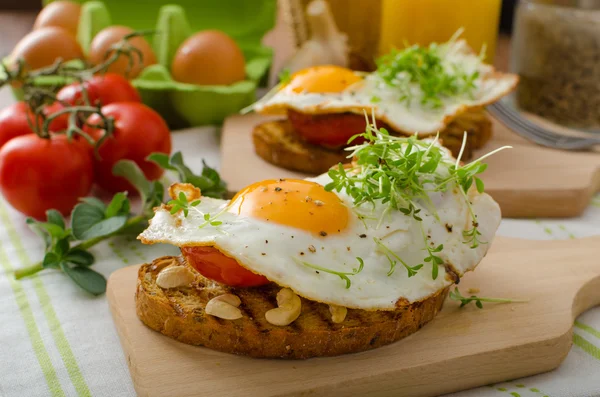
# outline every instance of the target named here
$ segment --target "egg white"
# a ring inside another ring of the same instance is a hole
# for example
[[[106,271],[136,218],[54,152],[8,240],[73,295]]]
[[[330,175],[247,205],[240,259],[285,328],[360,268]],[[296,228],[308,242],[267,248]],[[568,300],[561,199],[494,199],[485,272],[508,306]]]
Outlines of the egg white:
[[[257,102],[253,107],[256,112],[267,114],[283,114],[288,108],[307,114],[324,114],[350,112],[362,115],[366,109],[369,115],[373,111],[376,118],[385,122],[397,132],[412,135],[416,132],[421,136],[433,135],[442,130],[457,116],[472,108],[484,106],[494,102],[514,89],[519,79],[515,74],[503,74],[495,71],[492,66],[482,63],[478,56],[472,52],[464,40],[460,40],[439,46],[443,52],[444,67],[449,68],[459,63],[467,75],[479,71],[479,77],[474,82],[475,87],[471,96],[441,98],[443,106],[436,108],[421,105],[422,93],[417,84],[410,84],[411,102],[399,101],[399,90],[388,85],[375,73],[370,74],[360,81],[348,87],[345,91],[338,93],[297,93],[292,90],[281,89]],[[375,103],[372,98],[378,98]]]
[[[463,198],[457,188],[443,192],[430,194],[430,198],[437,210],[437,217],[421,204],[422,230],[420,223],[398,211],[384,213],[386,206],[378,202],[374,209],[369,204],[353,209],[352,198],[343,192],[337,193],[350,212],[350,220],[347,228],[340,233],[322,237],[303,230],[224,211],[230,201],[206,198],[185,218],[181,212],[172,216],[166,208],[158,209],[148,228],[138,237],[145,243],[167,243],[179,246],[193,246],[210,245],[236,260],[244,267],[280,285],[291,288],[299,295],[314,301],[367,310],[395,310],[399,301],[412,302],[422,300],[454,282],[454,275],[448,274],[444,266],[440,266],[437,279],[432,279],[432,264],[422,261],[426,256],[423,233],[429,236],[429,241],[434,247],[444,243],[444,250],[439,254],[449,271],[460,277],[467,271],[475,268],[487,251],[500,221],[500,210],[496,202],[487,194],[473,193],[471,199],[482,233],[481,240],[487,242],[474,249],[463,243],[462,231],[471,227],[471,221]],[[379,239],[410,266],[425,264],[415,276],[409,278],[406,270],[399,262],[390,276],[390,264],[381,248],[375,243],[374,238]],[[339,276],[305,266],[301,261],[339,272],[351,272],[358,267],[358,256],[364,261],[364,268],[359,274],[348,276],[351,281],[350,289]],[[204,225],[204,213],[215,215],[221,213],[217,219],[223,223],[218,226]],[[323,185],[330,181],[329,176],[325,174],[311,180]],[[359,214],[365,215],[364,219],[359,219]]]

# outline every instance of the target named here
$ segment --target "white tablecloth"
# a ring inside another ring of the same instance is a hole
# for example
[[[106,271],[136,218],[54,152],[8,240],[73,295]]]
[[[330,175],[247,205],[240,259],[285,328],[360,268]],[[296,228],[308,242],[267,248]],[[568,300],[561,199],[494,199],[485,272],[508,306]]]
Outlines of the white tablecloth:
[[[105,297],[94,298],[83,292],[57,271],[46,271],[37,276],[21,281],[15,281],[12,274],[13,269],[29,265],[41,258],[42,248],[40,241],[26,226],[23,217],[0,199],[0,397],[42,396],[131,396],[135,393]],[[458,393],[451,395],[458,397],[484,396],[497,397],[507,396],[600,397],[600,307],[584,313],[576,322],[573,347],[563,364],[553,372]],[[562,239],[582,237],[600,233],[600,195],[581,218],[558,220],[504,220],[499,231],[499,235],[537,239]],[[148,261],[173,249],[163,246],[141,246],[138,242],[121,239],[99,245],[93,249],[97,259],[96,269],[106,276],[119,267]],[[203,157],[209,165],[219,167],[218,138],[215,129],[192,130],[175,134],[175,149],[182,150],[187,162],[197,171]]]

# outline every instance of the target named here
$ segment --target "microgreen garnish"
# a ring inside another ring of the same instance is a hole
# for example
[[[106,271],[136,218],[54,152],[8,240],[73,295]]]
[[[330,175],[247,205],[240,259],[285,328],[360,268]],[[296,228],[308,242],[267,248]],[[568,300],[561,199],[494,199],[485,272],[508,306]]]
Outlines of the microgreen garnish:
[[[423,263],[412,267],[405,262],[396,254],[385,245],[381,240],[377,238],[373,238],[374,242],[380,247],[390,263],[390,269],[387,274],[387,276],[391,276],[394,273],[397,262],[391,258],[393,257],[401,263],[406,269],[408,273],[409,278],[417,274],[418,270],[419,270],[423,267]]]
[[[96,295],[104,293],[106,288],[106,278],[89,267],[94,264],[94,256],[88,251],[92,246],[112,237],[138,234],[154,214],[153,208],[162,204],[165,189],[160,181],[149,181],[136,163],[130,160],[121,160],[112,168],[115,175],[124,177],[137,189],[142,206],[138,214],[132,214],[130,201],[126,193],[117,193],[108,204],[96,197],[85,197],[72,211],[69,226],[57,210],[48,210],[45,223],[31,218],[27,219],[27,223],[45,242],[45,254],[43,260],[31,266],[17,270],[14,277],[18,279],[32,275],[45,269],[55,269],[60,270],[73,280],[76,284],[89,293]],[[182,191],[176,199],[169,202],[172,213],[182,210],[187,217],[188,211],[199,204],[200,200],[189,201]],[[181,168],[186,170],[185,182],[204,181],[198,176],[193,174],[185,165],[176,158],[175,163],[180,162]],[[208,179],[216,182],[212,191],[216,194],[221,187],[220,177],[211,174],[216,171],[210,169]],[[211,225],[216,226],[221,222],[212,220]],[[156,158],[161,156],[151,155]],[[202,175],[208,175],[203,171]]]
[[[167,205],[171,206],[170,212],[172,215],[182,210],[184,217],[187,217],[189,213],[189,209],[198,205],[201,203],[201,200],[196,200],[189,203],[187,197],[184,192],[179,192],[178,198],[168,201]]]
[[[298,263],[318,271],[322,271],[331,274],[336,275],[342,279],[346,284],[345,288],[349,289],[351,285],[351,279],[347,276],[353,276],[359,273],[363,270],[364,266],[364,262],[362,258],[358,257],[356,258],[359,264],[358,268],[353,268],[351,272],[342,272],[336,271],[303,261],[295,257],[293,259]]]
[[[279,80],[281,84],[288,84],[291,80],[291,73],[289,69],[286,68],[282,70],[281,71],[278,76]]]
[[[398,90],[400,101],[409,103],[416,94],[412,86],[417,85],[421,93],[420,104],[438,108],[442,106],[444,98],[471,96],[473,91],[476,87],[475,83],[479,76],[479,71],[467,72],[461,64],[448,61],[445,56],[455,42],[456,36],[447,43],[442,44],[432,43],[427,48],[416,45],[400,50],[395,50],[377,60],[377,73],[384,83]]]
[[[222,221],[220,221],[212,220],[215,218],[211,218],[210,214],[209,213],[205,213],[203,217],[205,221],[206,222],[212,226],[218,226],[222,224]]]
[[[462,295],[457,286],[454,291],[451,291],[449,295],[450,299],[462,302],[461,303],[461,308],[472,302],[475,302],[475,305],[480,309],[484,308],[482,302],[499,303],[525,303],[529,300],[512,299],[502,298],[498,298],[480,297],[473,295],[466,297]]]
[[[445,149],[435,144],[437,137],[432,140],[419,140],[417,136],[405,137],[391,136],[385,128],[377,129],[374,118],[371,124],[368,119],[366,131],[351,138],[350,142],[359,137],[364,138],[365,143],[347,148],[351,152],[348,157],[354,159],[352,168],[345,168],[341,164],[330,170],[328,174],[332,181],[325,186],[325,191],[345,191],[352,199],[355,207],[370,205],[373,209],[377,206],[388,205],[381,214],[378,225],[382,224],[383,218],[392,211],[398,211],[422,224],[424,215],[420,214],[423,208],[429,209],[437,220],[438,216],[429,197],[430,193],[447,191],[456,187],[460,192],[471,218],[471,227],[463,232],[464,243],[473,248],[485,243],[479,239],[481,234],[475,213],[469,198],[469,190],[474,185],[481,194],[484,190],[484,183],[476,176],[485,171],[486,167],[480,160],[509,147],[499,148],[476,160],[464,165],[460,165],[460,159],[466,143],[466,132],[460,154],[456,162],[444,153]],[[443,245],[432,246],[424,230],[422,229],[423,242],[428,255],[423,260],[432,264],[432,276],[435,280],[438,275],[438,266],[445,263],[439,254],[443,251]],[[404,263],[410,275],[421,267],[410,268]],[[389,271],[393,274],[394,264]]]

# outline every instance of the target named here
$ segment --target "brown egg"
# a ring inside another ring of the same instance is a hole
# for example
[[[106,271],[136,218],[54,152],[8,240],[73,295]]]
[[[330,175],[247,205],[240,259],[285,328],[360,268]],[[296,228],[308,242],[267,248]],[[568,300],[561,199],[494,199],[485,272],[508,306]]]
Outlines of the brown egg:
[[[80,4],[68,1],[54,1],[43,8],[36,18],[33,29],[37,29],[50,26],[60,27],[70,32],[74,37],[77,33],[81,8]]]
[[[137,54],[134,53],[132,58],[124,54],[119,55],[118,59],[108,67],[108,72],[116,73],[131,79],[136,77],[140,74],[141,70],[147,66],[157,63],[155,54],[149,43],[142,37],[135,37],[129,40],[130,44],[138,49],[142,54],[142,58],[141,63]],[[90,47],[89,56],[89,60],[94,66],[105,61],[108,52],[113,53],[110,47],[121,40],[126,35],[134,32],[131,28],[120,26],[111,26],[100,31],[93,39]],[[130,59],[133,59],[133,65],[129,65]]]
[[[27,69],[32,70],[38,69],[53,64],[58,57],[65,61],[84,57],[82,51],[74,36],[70,34],[67,30],[57,27],[45,27],[32,31],[20,40],[11,53],[10,59],[14,64],[20,58],[25,60]]]
[[[172,75],[175,80],[181,82],[200,85],[228,85],[245,79],[245,60],[241,50],[234,40],[224,33],[219,31],[203,31],[193,35],[183,42],[175,54],[171,68]]]

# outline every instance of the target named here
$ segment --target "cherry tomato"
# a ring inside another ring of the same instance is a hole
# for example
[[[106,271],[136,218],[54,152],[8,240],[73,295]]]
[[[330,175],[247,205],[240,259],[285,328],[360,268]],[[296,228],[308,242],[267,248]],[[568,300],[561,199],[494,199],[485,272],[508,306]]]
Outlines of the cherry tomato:
[[[345,146],[350,138],[355,135],[365,132],[366,126],[366,122],[364,116],[355,114],[347,113],[319,115],[312,115],[299,112],[292,110],[288,110],[288,118],[293,127],[295,132],[303,138],[308,143],[334,148]],[[377,128],[386,127],[384,123],[376,120]],[[353,143],[361,143],[363,140],[356,139]]]
[[[236,260],[225,255],[217,249],[213,247],[182,247],[181,250],[189,264],[205,277],[224,284],[234,287],[248,287],[264,285],[270,281],[263,276],[254,273],[239,265]]]
[[[57,100],[63,103],[67,103],[71,105],[85,105],[83,94],[83,90],[86,89],[88,99],[91,105],[106,105],[119,102],[141,102],[141,97],[135,88],[131,85],[127,79],[115,73],[107,73],[103,75],[97,75],[86,81],[82,84],[78,82],[70,84],[62,88],[57,94]]]
[[[54,208],[66,216],[77,203],[79,198],[88,195],[93,183],[93,164],[90,152],[82,143],[70,142],[65,135],[52,136],[51,139],[43,139],[34,134],[30,134],[17,137],[11,140],[0,149],[0,191],[6,200],[16,209],[26,215],[40,219],[44,218],[46,210]]]
[[[69,114],[63,114],[56,117],[49,123],[48,130],[51,132],[56,132],[63,131],[67,129],[69,124]],[[47,117],[63,109],[64,107],[63,105],[55,101],[54,103],[45,107],[43,111],[46,116]]]
[[[118,192],[126,190],[133,194],[137,191],[123,178],[114,176],[112,172],[115,163],[123,159],[132,160],[138,164],[148,179],[153,180],[158,179],[164,171],[155,164],[146,160],[147,156],[154,152],[171,153],[171,140],[170,131],[166,123],[158,113],[143,104],[134,102],[113,103],[102,107],[101,111],[105,116],[114,118],[114,128],[112,136],[107,139],[99,149],[100,159],[94,159],[96,182],[100,187],[109,192]],[[84,131],[97,141],[104,135],[104,130],[86,125]],[[102,118],[97,114],[92,114],[87,121],[89,125],[102,125]]]
[[[0,111],[0,147],[1,147],[10,140],[15,137],[23,135],[32,134],[33,131],[29,123],[34,123],[34,116],[29,107],[25,102],[18,102],[5,108]]]

